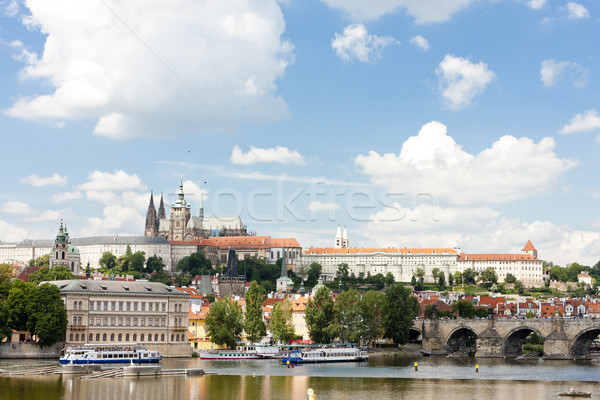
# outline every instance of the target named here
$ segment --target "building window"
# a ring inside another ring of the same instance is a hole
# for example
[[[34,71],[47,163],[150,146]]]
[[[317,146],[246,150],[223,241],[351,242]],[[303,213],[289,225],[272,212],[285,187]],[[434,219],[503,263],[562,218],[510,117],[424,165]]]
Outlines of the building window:
[[[130,326],[131,320],[131,318],[130,317],[126,317],[125,321],[126,325],[126,326]]]
[[[103,319],[103,325],[106,325],[104,326],[108,325],[108,319],[109,318],[105,317]]]
[[[128,302],[126,304],[126,311],[130,311],[131,309],[131,304],[132,303]]]
[[[98,332],[96,335],[96,342],[100,342],[100,335]]]
[[[141,304],[141,311],[145,311],[145,304],[143,301]]]
[[[163,334],[161,334],[161,341],[165,342],[164,341],[165,339],[165,335]]]
[[[115,317],[111,317],[111,326],[114,326],[115,324]]]
[[[73,325],[76,325],[77,323],[77,318],[75,315],[73,318]]]
[[[174,334],[171,334],[171,342],[175,341],[174,340]]]
[[[154,341],[158,341],[158,334],[155,334],[154,339]]]
[[[90,317],[88,323],[91,327],[92,326],[94,325],[94,318],[92,317]]]
[[[133,304],[133,309],[134,311],[138,311],[138,303],[136,302],[134,303]]]
[[[166,322],[165,318],[162,318],[161,321],[161,326],[165,326]]]
[[[134,317],[133,320],[133,326],[137,326],[138,322],[138,318],[136,317]]]
[[[123,311],[123,302],[119,302],[119,311]]]
[[[135,333],[134,332],[132,340],[135,342],[136,340],[137,342],[137,334]]]
[[[145,326],[145,318],[141,318],[140,320],[140,324],[141,326]]]
[[[91,311],[95,310],[94,309],[94,302],[90,302],[89,305]]]
[[[121,326],[123,325],[123,317],[119,317],[118,320],[118,325]]]
[[[110,338],[112,343],[113,341],[114,343],[115,338],[115,334],[113,333],[112,333]]]
[[[113,301],[111,303],[111,309],[112,311],[116,311],[116,303],[117,302]]]
[[[103,335],[103,341],[106,342],[107,340],[107,335],[105,332]]]
[[[148,318],[148,326],[152,326],[153,320],[152,318]]]
[[[108,309],[108,303],[106,300],[104,303],[104,310],[107,311]]]
[[[140,341],[143,342],[144,342],[145,337],[144,334],[141,334]]]
[[[159,318],[155,318],[155,326],[159,326]]]
[[[73,304],[73,309],[76,310],[77,310],[77,302],[76,300]]]
[[[152,336],[150,333],[148,336],[148,341],[152,341]]]
[[[153,311],[153,303],[148,303],[148,311]]]
[[[162,310],[163,312],[166,311],[166,303],[162,303]]]
[[[78,318],[78,325],[79,325],[83,324],[80,322],[82,322],[81,317],[80,315]]]
[[[73,341],[73,335],[72,332],[69,336],[69,341]]]

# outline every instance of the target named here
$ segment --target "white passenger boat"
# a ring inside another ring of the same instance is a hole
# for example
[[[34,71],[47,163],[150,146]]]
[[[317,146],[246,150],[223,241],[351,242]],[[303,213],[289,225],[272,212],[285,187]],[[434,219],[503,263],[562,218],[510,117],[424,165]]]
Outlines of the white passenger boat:
[[[201,359],[214,360],[234,360],[257,359],[266,359],[275,358],[280,352],[280,348],[276,346],[258,344],[254,345],[245,345],[237,346],[235,350],[227,350],[223,349],[211,350],[199,350],[199,356]]]
[[[134,345],[113,345],[115,346],[85,344],[87,345],[67,348],[64,355],[60,359],[60,364],[91,364],[114,363],[157,363],[163,358],[158,351],[151,350],[147,350],[145,346],[136,344]]]
[[[368,360],[369,356],[366,350],[361,349],[354,347],[343,346],[341,347],[326,347],[292,351],[282,357],[282,364],[322,363],[347,362],[358,362]]]

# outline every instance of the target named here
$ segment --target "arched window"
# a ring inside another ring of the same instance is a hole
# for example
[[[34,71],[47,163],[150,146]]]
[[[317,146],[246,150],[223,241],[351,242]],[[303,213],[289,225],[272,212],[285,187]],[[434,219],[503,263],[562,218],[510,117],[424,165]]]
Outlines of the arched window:
[[[122,335],[120,332],[118,335],[118,340],[119,342],[122,341]]]
[[[75,341],[78,342],[79,340],[79,334],[76,334],[75,337]]]
[[[73,325],[76,325],[77,323],[77,318],[75,315],[73,318]]]
[[[141,334],[140,341],[143,342],[144,342],[145,337],[144,334]]]
[[[174,318],[174,326],[177,327],[177,318]]]
[[[129,333],[127,333],[125,337],[125,341],[129,341]]]
[[[273,251],[271,251],[270,254],[270,258],[273,259],[274,255]]]
[[[137,341],[137,335],[135,332],[133,335],[133,340],[134,342]]]
[[[62,259],[65,259],[65,253],[63,250],[62,255]]]
[[[280,251],[277,251],[277,259],[281,258],[280,257]]]
[[[174,340],[174,334],[171,334],[171,342],[175,341]]]
[[[89,336],[88,341],[91,342],[93,341],[93,334],[90,333]]]
[[[182,320],[180,317],[178,321],[178,326],[182,326]]]
[[[78,325],[81,325],[81,317],[78,317]]]
[[[165,342],[164,341],[165,339],[165,335],[163,334],[161,334],[161,341]]]
[[[72,332],[69,336],[69,341],[73,341],[73,335]]]
[[[100,335],[98,332],[96,335],[96,342],[100,342]]]
[[[115,334],[113,333],[112,333],[110,338],[111,342],[114,342],[115,338]]]
[[[148,341],[152,341],[152,336],[150,333],[148,336]]]
[[[106,342],[107,340],[107,335],[105,332],[103,335],[103,341]]]
[[[158,341],[158,334],[155,334],[154,339],[154,341]]]
[[[72,260],[71,265],[71,269],[73,272],[74,268],[74,263]]]
[[[59,258],[58,255],[58,250],[55,254],[55,258],[58,259]]]

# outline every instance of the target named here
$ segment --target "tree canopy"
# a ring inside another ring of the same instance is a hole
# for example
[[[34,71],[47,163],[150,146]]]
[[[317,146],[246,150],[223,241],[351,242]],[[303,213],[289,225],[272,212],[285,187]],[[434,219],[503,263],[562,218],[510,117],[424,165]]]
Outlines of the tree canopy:
[[[37,271],[33,273],[28,276],[28,282],[36,284],[43,282],[58,280],[67,280],[74,279],[74,275],[69,268],[62,266],[58,266],[51,268],[46,266],[41,268]]]
[[[184,273],[189,274],[193,277],[196,276],[206,274],[210,275],[212,267],[210,262],[202,251],[198,251],[188,256],[182,258],[178,263],[176,268]]]
[[[211,307],[206,317],[207,336],[211,337],[211,341],[217,345],[221,345],[225,344],[228,348],[234,348],[243,330],[243,321],[242,310],[238,303],[231,299],[218,299]]]
[[[262,311],[263,295],[260,287],[256,281],[253,280],[245,296],[246,308],[244,323],[244,330],[249,341],[253,343],[258,342],[266,335],[266,327],[262,317]]]
[[[282,302],[275,303],[271,312],[271,320],[269,325],[270,331],[276,341],[280,343],[287,343],[294,338],[295,332],[292,317],[292,305],[289,299],[285,298]]]
[[[396,343],[403,344],[407,342],[409,338],[409,331],[413,323],[413,319],[417,316],[419,307],[417,299],[411,296],[411,291],[405,287],[400,283],[396,283],[384,291],[388,304],[388,312],[386,322],[386,337],[391,338]]]
[[[307,302],[305,313],[305,320],[311,340],[317,343],[324,344],[329,344],[337,335],[338,331],[335,320],[334,302],[330,295],[328,287],[322,287],[317,292],[314,297]]]

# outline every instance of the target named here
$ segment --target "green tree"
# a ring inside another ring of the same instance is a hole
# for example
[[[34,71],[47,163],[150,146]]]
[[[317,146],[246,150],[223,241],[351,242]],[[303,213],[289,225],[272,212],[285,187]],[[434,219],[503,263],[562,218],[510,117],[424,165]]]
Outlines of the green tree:
[[[32,283],[15,280],[10,291],[6,301],[6,305],[9,311],[8,316],[8,326],[12,329],[19,331],[24,331],[28,329],[27,324],[30,316],[31,304],[33,298],[32,294],[36,289],[36,285]]]
[[[461,272],[460,271],[456,271],[454,274],[454,281],[456,285],[462,285],[463,283],[463,277]]]
[[[490,286],[498,282],[497,275],[494,267],[488,267],[483,271],[481,275],[481,279],[484,284],[485,285],[489,287]]]
[[[437,280],[437,286],[439,290],[444,290],[446,286],[445,275],[443,271],[441,271],[438,273]]]
[[[453,303],[452,306],[453,310],[456,314],[458,318],[465,318],[470,319],[474,317],[476,312],[475,308],[471,302],[463,300],[460,300]]]
[[[173,280],[172,279],[166,272],[162,270],[152,274],[151,275],[149,279],[150,282],[160,282],[164,284],[169,286],[173,284]]]
[[[418,314],[419,307],[417,299],[410,294],[412,293],[399,282],[386,289],[385,293],[388,303],[388,314],[386,320],[386,336],[391,339],[396,343],[403,344],[407,342],[409,338],[409,331],[413,324],[413,320]]]
[[[74,275],[69,268],[62,266],[57,266],[53,268],[43,267],[28,276],[28,282],[36,284],[43,282],[58,280],[69,280],[74,279]]]
[[[137,251],[129,256],[129,262],[128,271],[133,271],[142,272],[144,267],[145,259],[145,252],[141,251]]]
[[[306,283],[307,286],[312,287],[316,284],[321,275],[322,270],[322,266],[316,262],[312,262],[314,263],[311,263],[308,271]]]
[[[317,343],[328,344],[336,337],[337,329],[335,322],[335,317],[334,304],[327,287],[322,287],[317,292],[314,297],[307,302],[305,313],[305,319],[311,340]]]
[[[181,287],[190,285],[192,281],[192,277],[189,275],[181,274],[177,274],[174,279],[176,287]]]
[[[46,283],[37,287],[32,294],[32,299],[29,304],[29,318],[27,322],[27,327],[31,335],[37,336],[41,344],[49,346],[60,340],[65,334],[67,326],[67,314],[60,294],[60,290],[57,286]]]
[[[220,345],[224,344],[229,348],[234,348],[243,330],[243,321],[242,310],[238,303],[231,299],[218,299],[211,307],[206,316],[206,324],[207,334],[215,344]]]
[[[280,343],[287,343],[294,338],[295,332],[292,320],[292,306],[289,299],[285,298],[282,302],[275,303],[271,312],[270,331],[276,341]]]
[[[365,337],[367,341],[373,345],[375,340],[384,336],[385,332],[385,320],[388,313],[388,303],[386,295],[379,291],[372,290],[365,293],[362,297],[360,305],[362,318],[365,325]]]
[[[440,269],[436,267],[437,268],[433,268],[432,273],[433,278],[434,282],[437,282],[438,277],[441,271]]]
[[[386,286],[390,286],[394,284],[395,283],[395,279],[394,275],[390,272],[388,272],[385,276],[385,280],[384,278],[385,284]]]
[[[99,261],[99,263],[105,271],[113,270],[116,267],[117,263],[117,258],[110,252],[104,252]]]
[[[155,272],[164,271],[165,265],[160,257],[156,256],[150,256],[146,261],[146,266],[144,270],[144,272],[149,273]]]
[[[476,282],[476,274],[474,270],[472,269],[467,269],[462,273],[462,277],[464,284],[475,284]]]
[[[8,306],[6,301],[0,300],[0,342],[6,338],[10,335],[11,331],[8,320],[9,316],[9,311]]]
[[[31,266],[49,266],[49,259],[50,255],[49,254],[45,254],[40,256],[35,259],[31,259],[28,264]]]
[[[266,335],[266,328],[262,316],[262,311],[263,295],[260,287],[256,281],[253,280],[245,296],[246,306],[246,310],[244,324],[244,330],[249,341],[253,343],[258,342]]]
[[[414,274],[416,278],[416,283],[415,290],[419,291],[423,289],[424,282],[425,272],[422,268],[419,267]]]
[[[512,273],[507,273],[504,280],[507,283],[515,283],[517,279]]]
[[[336,272],[336,279],[340,282],[345,286],[347,280],[349,276],[349,272],[348,265],[344,263],[340,264]]]
[[[15,277],[15,271],[10,265],[6,264],[0,264],[0,302],[8,297],[9,292],[12,286],[12,281]]]
[[[361,295],[355,288],[350,290],[342,291],[338,296],[334,304],[334,308],[336,320],[336,324],[339,329],[339,338],[342,343],[357,343],[365,336],[366,328],[362,317],[360,305],[361,301]]]
[[[199,275],[206,274],[210,274],[212,266],[210,262],[201,250],[186,257],[179,261],[176,268],[181,271],[185,273],[189,273],[193,277]]]

